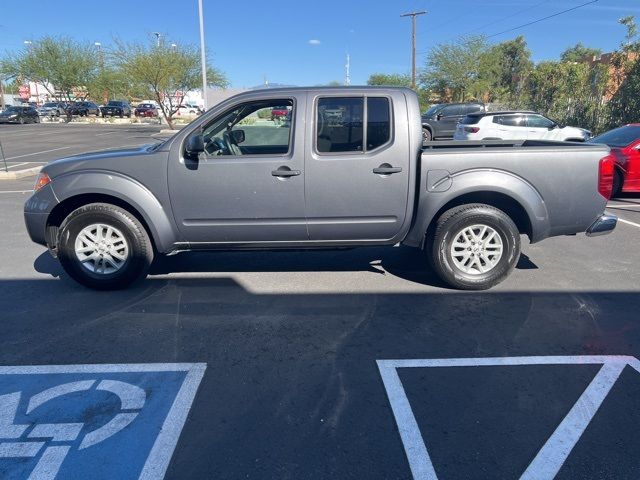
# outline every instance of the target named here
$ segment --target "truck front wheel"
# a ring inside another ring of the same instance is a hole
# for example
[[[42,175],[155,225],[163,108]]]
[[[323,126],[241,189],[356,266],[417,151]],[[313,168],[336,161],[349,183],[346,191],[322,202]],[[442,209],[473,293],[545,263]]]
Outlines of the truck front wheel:
[[[490,288],[505,279],[515,267],[520,255],[520,235],[517,227],[508,215],[496,208],[485,204],[470,204],[456,207],[444,213],[438,220],[433,236],[429,239],[427,253],[436,272],[443,281],[455,288],[467,290],[482,290]]]
[[[58,257],[65,271],[75,280],[85,286],[99,290],[112,290],[124,288],[145,276],[153,259],[153,247],[145,228],[135,216],[120,207],[103,203],[93,203],[81,207],[72,212],[61,225],[58,244]]]

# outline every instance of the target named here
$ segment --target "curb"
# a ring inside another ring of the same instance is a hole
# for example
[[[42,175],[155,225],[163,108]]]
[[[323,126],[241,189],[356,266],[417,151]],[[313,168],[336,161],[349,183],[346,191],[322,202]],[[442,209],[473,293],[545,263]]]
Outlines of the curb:
[[[0,180],[15,180],[34,175],[40,172],[43,166],[34,167],[22,170],[10,171],[8,172],[4,171],[0,171]]]
[[[160,130],[159,134],[174,134],[180,131],[181,129],[179,128],[177,129],[164,129]]]

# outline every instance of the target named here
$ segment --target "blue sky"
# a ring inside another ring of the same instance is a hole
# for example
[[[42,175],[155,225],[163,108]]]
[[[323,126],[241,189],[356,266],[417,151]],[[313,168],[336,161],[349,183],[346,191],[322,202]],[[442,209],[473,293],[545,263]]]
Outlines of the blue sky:
[[[490,35],[586,2],[587,0],[402,0],[375,1],[355,0],[327,0],[312,2],[302,0],[246,1],[204,0],[205,30],[208,53],[214,64],[225,72],[234,87],[251,87],[262,83],[265,75],[269,82],[296,85],[314,85],[344,80],[345,54],[351,53],[351,84],[364,84],[371,73],[410,73],[410,18],[400,18],[401,13],[417,10],[427,10],[429,14],[419,17],[417,35],[418,65],[423,65],[427,51],[435,45],[469,33]],[[86,42],[100,42],[107,47],[115,36],[127,40],[149,41],[155,31],[165,33],[168,42],[198,44],[197,0],[30,0],[26,2],[3,2],[0,23],[0,51],[22,48],[24,40],[34,40],[46,34],[69,35]],[[616,22],[620,17],[634,13],[640,21],[640,0],[600,0],[594,4],[523,29],[491,38],[492,42],[508,40],[520,34],[525,35],[535,61],[557,58],[565,48],[578,42],[607,51],[614,50],[620,43],[626,30]]]

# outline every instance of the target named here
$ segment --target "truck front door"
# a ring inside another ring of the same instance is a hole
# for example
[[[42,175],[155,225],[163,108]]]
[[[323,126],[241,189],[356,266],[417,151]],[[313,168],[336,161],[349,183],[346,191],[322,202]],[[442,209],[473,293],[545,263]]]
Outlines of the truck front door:
[[[307,138],[305,183],[306,195],[306,210],[309,234],[311,241],[392,240],[400,231],[405,219],[408,199],[410,159],[408,123],[414,119],[407,118],[405,99],[400,91],[388,96],[364,93],[350,96],[310,95],[307,104],[309,123]]]
[[[173,146],[169,168],[169,190],[175,219],[184,239],[192,243],[226,243],[303,241],[308,240],[304,208],[304,128],[298,128],[298,124],[303,126],[306,107],[306,92],[291,95],[266,98],[263,93],[254,100],[246,100],[223,111],[191,135],[203,135],[205,151],[194,159],[185,154],[184,145]],[[288,112],[277,122],[271,119],[273,108],[287,108]]]

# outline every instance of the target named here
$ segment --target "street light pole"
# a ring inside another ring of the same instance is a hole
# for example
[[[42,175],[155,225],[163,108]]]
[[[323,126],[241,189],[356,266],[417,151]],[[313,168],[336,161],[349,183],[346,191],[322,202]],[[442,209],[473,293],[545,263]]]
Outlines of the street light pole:
[[[203,105],[205,112],[208,108],[207,95],[207,85],[206,62],[205,42],[204,35],[204,24],[203,11],[202,0],[198,0],[199,15],[200,37],[201,62],[202,76]]]
[[[415,91],[416,87],[416,16],[428,13],[425,11],[420,11],[418,12],[413,12],[400,15],[402,17],[412,17],[412,87]]]

